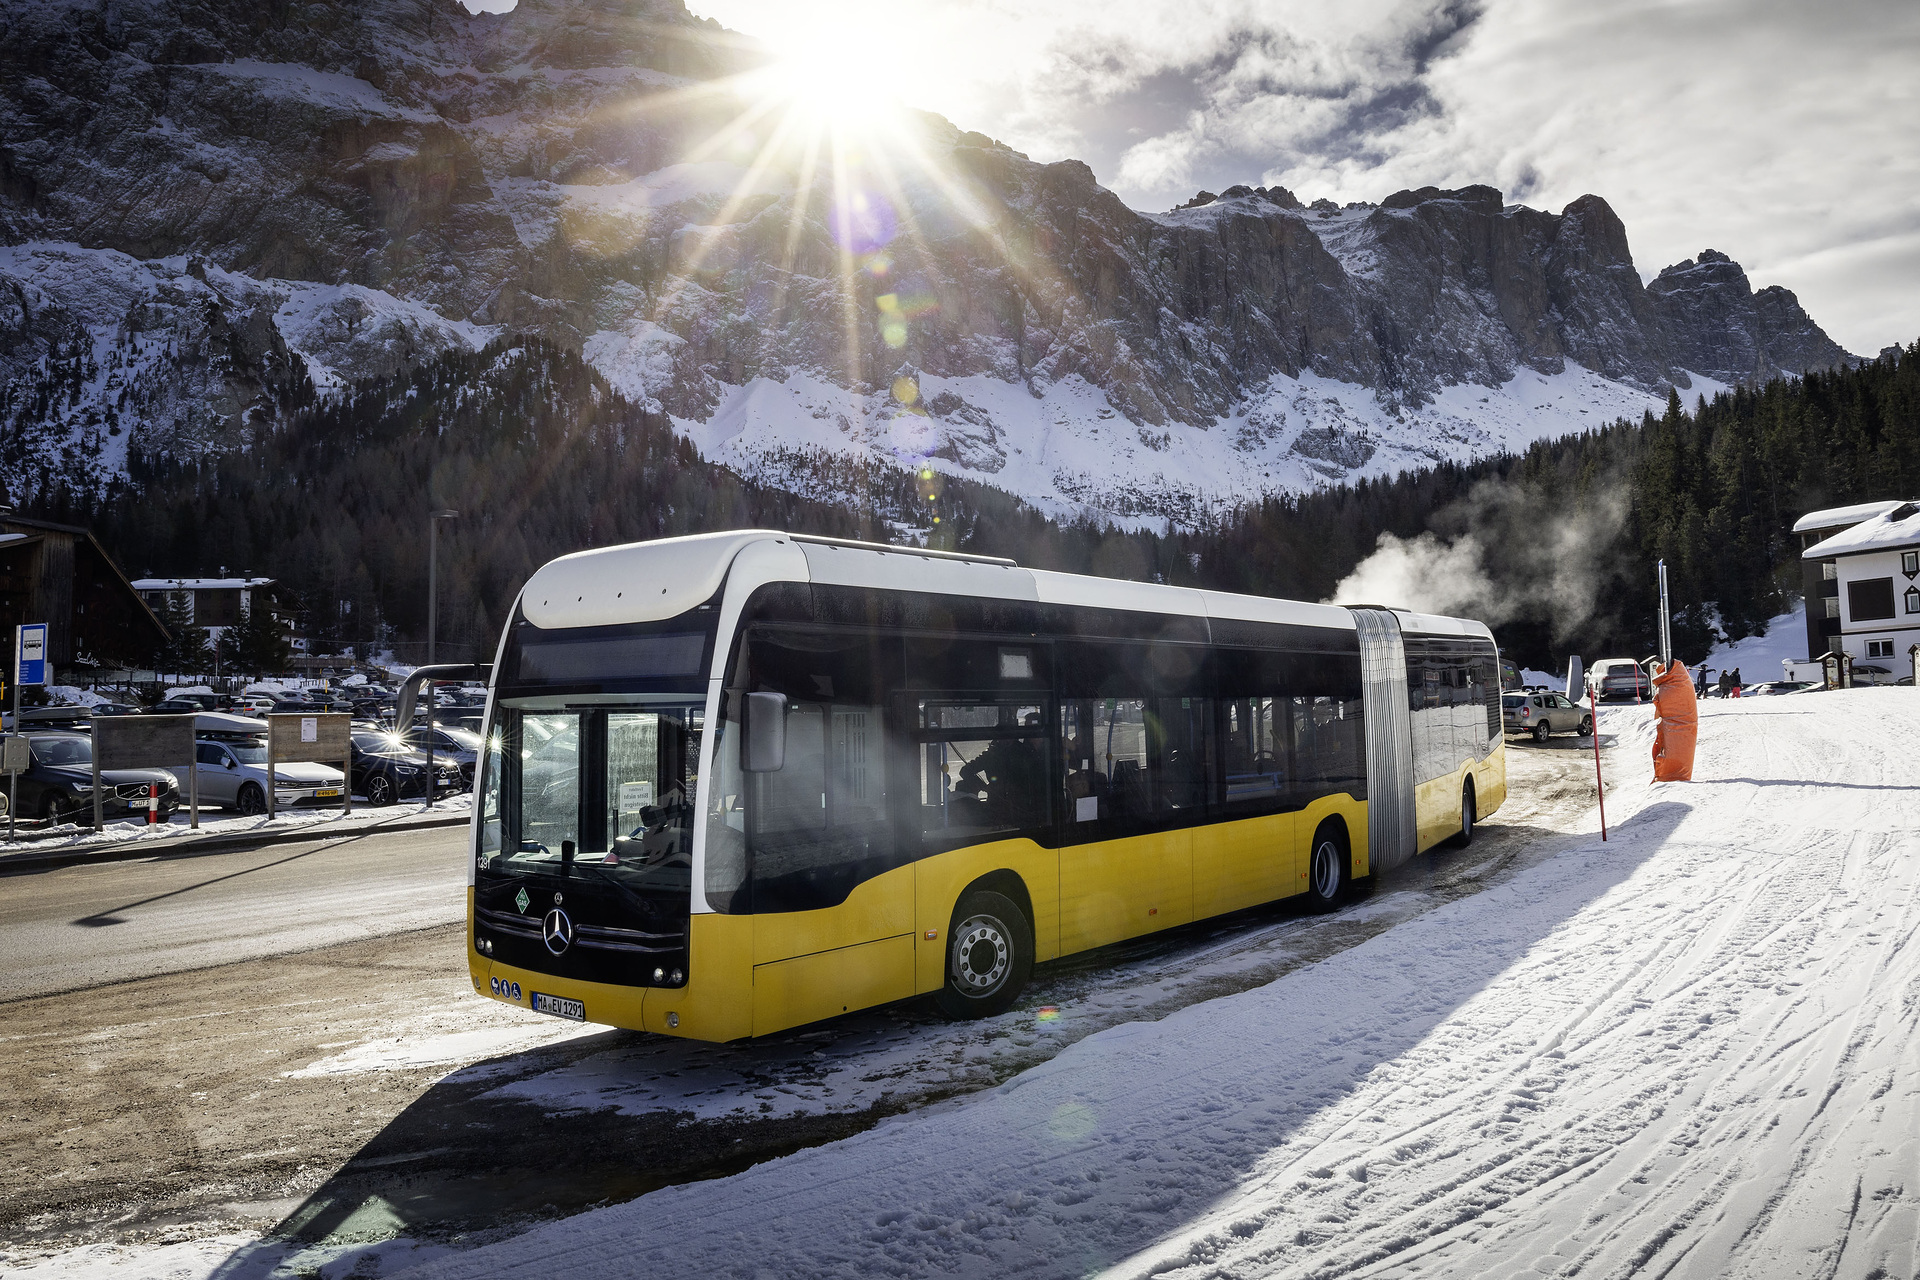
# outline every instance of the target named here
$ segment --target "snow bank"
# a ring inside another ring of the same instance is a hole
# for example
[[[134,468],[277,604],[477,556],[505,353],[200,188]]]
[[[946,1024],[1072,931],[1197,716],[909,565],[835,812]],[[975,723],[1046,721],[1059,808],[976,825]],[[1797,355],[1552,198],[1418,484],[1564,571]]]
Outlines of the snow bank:
[[[1626,783],[1608,803],[1615,839],[1588,842],[1267,986],[1091,1036],[997,1089],[719,1180],[674,1187],[418,1269],[417,1277],[1002,1275],[1529,1274],[1914,1275],[1920,1264],[1912,1171],[1920,1154],[1920,1038],[1911,1004],[1920,984],[1920,849],[1909,763],[1920,743],[1914,691],[1888,689],[1704,706],[1695,783],[1647,783],[1648,711],[1618,707],[1602,718]]]
[[[1723,670],[1740,667],[1743,680],[1749,684],[1783,679],[1783,661],[1804,662],[1809,658],[1805,619],[1805,605],[1802,601],[1789,612],[1769,620],[1765,634],[1715,646],[1704,663],[1715,678]]]

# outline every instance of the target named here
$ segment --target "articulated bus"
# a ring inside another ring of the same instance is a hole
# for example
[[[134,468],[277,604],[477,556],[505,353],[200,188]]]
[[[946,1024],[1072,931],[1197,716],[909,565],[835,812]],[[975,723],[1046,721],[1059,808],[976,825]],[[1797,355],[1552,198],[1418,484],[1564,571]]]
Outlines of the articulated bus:
[[[1382,608],[1345,608],[1025,569],[1008,560],[746,530],[586,551],[547,563],[526,584],[496,654],[469,869],[469,966],[477,991],[548,1014],[716,1042],[761,1035],[925,993],[956,1018],[1009,1009],[1036,963],[1289,896],[1331,910],[1351,883],[1451,839],[1462,841],[1506,796],[1498,652],[1484,624]]]

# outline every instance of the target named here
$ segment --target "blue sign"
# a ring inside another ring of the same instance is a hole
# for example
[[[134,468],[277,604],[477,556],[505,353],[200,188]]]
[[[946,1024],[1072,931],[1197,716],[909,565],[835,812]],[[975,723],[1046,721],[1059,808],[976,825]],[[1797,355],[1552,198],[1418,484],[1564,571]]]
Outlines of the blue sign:
[[[48,682],[46,656],[47,624],[25,624],[17,627],[15,649],[17,681],[21,685],[44,685]]]

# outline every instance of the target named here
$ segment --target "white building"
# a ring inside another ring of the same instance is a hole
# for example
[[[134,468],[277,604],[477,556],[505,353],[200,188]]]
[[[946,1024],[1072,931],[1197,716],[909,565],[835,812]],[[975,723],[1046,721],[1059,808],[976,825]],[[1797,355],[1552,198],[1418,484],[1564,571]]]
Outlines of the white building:
[[[147,578],[136,580],[131,584],[158,614],[168,598],[177,595],[185,597],[192,623],[206,631],[209,644],[217,642],[226,629],[239,623],[243,614],[252,608],[256,595],[271,607],[269,590],[276,580],[264,577],[217,578]]]
[[[1830,612],[1838,616],[1838,629],[1827,637],[1828,645],[1849,655],[1856,664],[1882,667],[1896,677],[1912,674],[1911,647],[1920,643],[1920,502],[1902,502],[1850,526],[1805,549],[1803,561],[1822,565],[1822,577],[1834,583]]]

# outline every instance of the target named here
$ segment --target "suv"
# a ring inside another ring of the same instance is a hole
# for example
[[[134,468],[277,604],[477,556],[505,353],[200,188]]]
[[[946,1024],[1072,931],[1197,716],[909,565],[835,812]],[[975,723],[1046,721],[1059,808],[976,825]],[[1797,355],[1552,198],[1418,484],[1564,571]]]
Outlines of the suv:
[[[35,813],[56,825],[75,819],[90,821],[93,801],[92,740],[78,733],[34,733],[26,735],[30,752],[30,767],[18,777],[20,812]],[[146,768],[102,771],[102,817],[140,816],[146,814],[150,785],[159,786],[159,815],[164,822],[179,805],[179,790],[175,774],[163,769]]]
[[[1593,721],[1588,711],[1561,694],[1548,692],[1527,693],[1507,693],[1502,695],[1503,730],[1507,733],[1530,733],[1536,742],[1543,743],[1555,732],[1573,732],[1583,737],[1592,735]]]
[[[1639,699],[1645,701],[1651,698],[1651,682],[1646,673],[1634,659],[1607,659],[1596,662],[1587,673],[1587,687],[1599,701]]]

